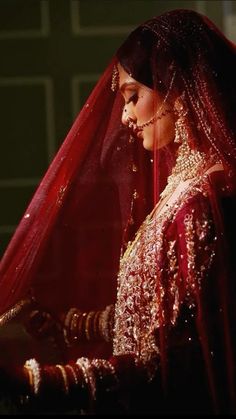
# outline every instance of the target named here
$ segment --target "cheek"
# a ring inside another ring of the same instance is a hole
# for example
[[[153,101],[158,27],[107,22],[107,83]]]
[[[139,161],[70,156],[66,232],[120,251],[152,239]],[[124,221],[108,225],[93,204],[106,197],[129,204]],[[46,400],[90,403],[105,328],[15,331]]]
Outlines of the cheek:
[[[138,121],[143,122],[148,120],[153,117],[154,113],[155,113],[156,105],[154,102],[154,100],[149,98],[143,97],[141,97],[137,103],[136,106],[136,114]]]
[[[160,124],[160,125],[159,129],[157,126],[157,139],[159,136],[160,145],[166,145],[172,141],[174,140],[175,134],[175,121],[173,117],[171,116],[166,116]]]
[[[154,147],[154,143],[156,143],[158,148],[159,148],[169,143],[174,139],[175,133],[175,121],[173,117],[171,116],[166,116],[160,121],[159,121],[155,124],[148,127],[144,128],[144,137],[146,140],[147,146],[149,143],[149,148],[150,148]]]
[[[156,131],[158,136],[158,133],[163,136],[164,135],[173,137],[175,132],[175,121],[173,117],[168,115],[169,116],[165,116],[158,124],[158,122],[154,128]]]

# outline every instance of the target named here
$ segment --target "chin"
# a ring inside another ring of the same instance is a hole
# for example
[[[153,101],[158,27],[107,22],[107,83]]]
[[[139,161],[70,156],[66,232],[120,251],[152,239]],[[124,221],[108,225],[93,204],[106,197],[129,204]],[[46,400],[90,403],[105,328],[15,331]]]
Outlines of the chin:
[[[153,151],[154,147],[153,141],[151,141],[147,139],[144,138],[143,141],[143,146],[145,150],[149,151]]]

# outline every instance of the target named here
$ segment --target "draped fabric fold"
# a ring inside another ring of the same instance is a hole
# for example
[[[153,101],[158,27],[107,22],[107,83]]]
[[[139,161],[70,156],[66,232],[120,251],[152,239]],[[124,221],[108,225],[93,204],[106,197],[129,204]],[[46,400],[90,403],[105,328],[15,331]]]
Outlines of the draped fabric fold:
[[[113,356],[134,354],[145,363],[152,362],[153,354],[159,357],[158,373],[168,390],[173,374],[173,364],[177,371],[176,386],[181,385],[181,371],[185,364],[173,355],[192,349],[201,364],[215,411],[235,411],[236,396],[235,369],[235,254],[233,248],[236,237],[235,209],[236,173],[236,48],[207,18],[191,10],[175,10],[149,20],[133,31],[120,47],[89,97],[41,182],[15,233],[2,259],[0,267],[0,314],[4,313],[32,294],[39,304],[57,316],[75,306],[82,311],[101,310],[110,304],[115,305]],[[186,134],[191,151],[189,178],[184,178],[185,186],[181,193],[161,210],[157,203],[183,181],[178,158],[182,146],[176,140],[162,147],[157,147],[158,125],[153,140],[156,147],[151,151],[146,150],[131,126],[122,125],[124,102],[115,70],[118,64],[134,79],[155,92],[172,108],[180,96],[185,108]],[[197,391],[200,382],[193,384],[192,392]],[[95,353],[91,343],[89,354]],[[211,172],[211,167],[221,167]]]

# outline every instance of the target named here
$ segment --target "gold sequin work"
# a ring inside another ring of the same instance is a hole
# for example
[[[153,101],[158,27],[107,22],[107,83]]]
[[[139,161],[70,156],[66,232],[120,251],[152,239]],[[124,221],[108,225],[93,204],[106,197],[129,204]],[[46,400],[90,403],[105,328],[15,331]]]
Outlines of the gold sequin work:
[[[145,362],[150,360],[159,353],[157,338],[157,330],[160,326],[171,327],[176,324],[181,304],[184,302],[190,305],[189,295],[194,292],[195,287],[200,281],[214,256],[214,244],[208,246],[203,258],[204,263],[198,265],[198,248],[202,246],[204,252],[206,240],[211,240],[212,220],[209,211],[200,211],[200,219],[195,218],[194,203],[191,207],[192,198],[197,197],[197,202],[202,199],[207,201],[208,177],[204,174],[201,178],[193,179],[188,186],[170,206],[158,216],[153,212],[146,219],[139,229],[133,242],[129,244],[120,262],[120,268],[118,279],[117,300],[115,310],[115,321],[113,347],[114,356],[126,353],[133,353]],[[173,228],[181,211],[185,214],[181,226],[184,238],[185,255],[181,254],[182,249],[180,243],[182,243],[178,229]],[[185,279],[179,266],[183,257],[187,272]],[[169,232],[172,227],[174,232],[170,238]]]

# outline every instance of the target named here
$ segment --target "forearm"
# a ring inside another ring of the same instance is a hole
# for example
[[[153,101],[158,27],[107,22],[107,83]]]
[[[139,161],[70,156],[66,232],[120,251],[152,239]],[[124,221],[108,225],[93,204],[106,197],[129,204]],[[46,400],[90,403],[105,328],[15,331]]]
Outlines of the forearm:
[[[82,341],[97,341],[102,340],[107,342],[111,342],[113,337],[114,315],[114,305],[108,305],[104,310],[84,312],[76,308],[72,308],[64,315],[62,319],[62,323],[63,331],[66,343],[70,346],[74,344],[78,344]]]
[[[37,410],[41,410],[45,411],[55,409],[63,410],[74,409],[81,411],[90,412],[98,405],[106,404],[113,400],[117,403],[124,398],[128,399],[130,390],[139,385],[147,379],[146,371],[143,365],[131,354],[120,356],[113,356],[109,360],[81,358],[77,360],[63,365],[40,365],[34,360],[28,360],[23,367],[12,370],[12,385],[7,387],[10,394],[27,401],[27,403],[37,407]]]

